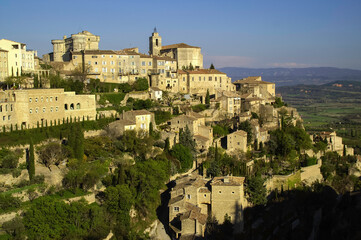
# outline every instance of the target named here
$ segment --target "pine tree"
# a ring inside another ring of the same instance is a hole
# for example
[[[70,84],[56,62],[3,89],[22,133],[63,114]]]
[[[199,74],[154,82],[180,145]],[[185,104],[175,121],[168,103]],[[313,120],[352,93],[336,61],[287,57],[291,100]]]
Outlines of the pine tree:
[[[29,177],[30,181],[34,178],[35,174],[35,165],[34,152],[34,148],[32,139],[30,139],[29,155],[28,160],[27,168],[28,168]]]
[[[213,62],[212,64],[211,62],[210,69],[215,69],[214,64],[213,66]]]

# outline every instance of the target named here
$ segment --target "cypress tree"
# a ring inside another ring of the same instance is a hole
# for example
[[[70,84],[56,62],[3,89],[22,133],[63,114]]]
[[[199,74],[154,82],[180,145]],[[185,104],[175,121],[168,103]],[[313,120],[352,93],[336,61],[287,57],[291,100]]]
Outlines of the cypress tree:
[[[206,97],[205,100],[205,104],[208,105],[210,104],[210,98],[209,89],[207,89]]]
[[[210,69],[215,69],[214,64],[213,66],[213,62],[212,64],[211,62]]]
[[[153,136],[153,124],[154,123],[150,122],[149,127],[149,136]]]
[[[73,147],[74,153],[74,157],[80,160],[82,160],[84,155],[84,135],[83,131],[80,125],[76,128],[75,136],[74,149]]]
[[[35,165],[34,152],[34,148],[32,139],[30,139],[29,156],[28,160],[28,164],[27,164],[30,182],[34,177],[35,175]]]
[[[170,144],[169,137],[167,137],[165,141],[165,144],[164,151],[168,153],[170,148]]]

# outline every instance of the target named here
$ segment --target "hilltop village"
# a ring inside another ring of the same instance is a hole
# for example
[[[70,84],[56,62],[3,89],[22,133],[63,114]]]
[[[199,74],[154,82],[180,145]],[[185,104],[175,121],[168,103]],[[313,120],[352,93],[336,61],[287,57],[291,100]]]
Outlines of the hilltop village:
[[[278,220],[267,225],[259,214],[247,215],[247,210],[265,206],[272,212],[271,204],[289,198],[291,192],[298,189],[314,190],[329,185],[338,194],[360,190],[360,157],[354,154],[354,148],[345,145],[335,132],[306,133],[297,109],[288,106],[276,92],[276,86],[259,75],[233,80],[212,66],[205,68],[201,48],[183,43],[164,45],[156,28],[149,39],[149,53],[140,53],[138,48],[111,50],[99,50],[100,36],[85,31],[51,41],[54,51],[39,58],[36,51],[26,49],[26,44],[4,39],[0,39],[0,143],[2,147],[0,154],[0,194],[1,206],[0,219],[1,233],[12,239],[85,239],[203,239],[263,239],[265,231],[273,239],[283,239],[300,231],[304,234],[301,239],[309,239],[316,234],[323,234],[320,224],[320,206],[309,212],[312,219],[308,225],[303,222],[305,215],[301,212],[285,212]],[[57,214],[62,208],[62,214],[53,219],[50,215]],[[56,226],[53,232],[48,223]]]

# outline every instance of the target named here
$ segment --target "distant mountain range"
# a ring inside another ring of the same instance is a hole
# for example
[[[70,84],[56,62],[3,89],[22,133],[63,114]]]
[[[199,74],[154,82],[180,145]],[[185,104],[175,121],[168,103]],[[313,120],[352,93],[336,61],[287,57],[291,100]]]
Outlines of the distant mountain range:
[[[228,67],[218,69],[227,74],[234,81],[250,76],[262,76],[262,80],[266,81],[275,82],[277,86],[286,86],[302,84],[313,85],[319,85],[331,82],[348,80],[351,81],[361,81],[361,70],[343,69],[339,68],[327,67],[297,68],[258,68],[260,69],[252,68]]]

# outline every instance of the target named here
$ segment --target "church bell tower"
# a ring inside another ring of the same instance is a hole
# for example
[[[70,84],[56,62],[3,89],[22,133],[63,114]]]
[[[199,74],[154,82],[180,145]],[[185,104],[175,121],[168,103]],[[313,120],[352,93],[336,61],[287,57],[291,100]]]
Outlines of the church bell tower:
[[[149,54],[151,55],[158,56],[160,55],[160,51],[162,46],[161,42],[161,38],[158,33],[156,28],[155,27],[151,37],[149,37]]]

